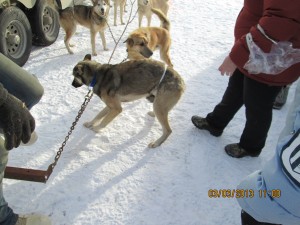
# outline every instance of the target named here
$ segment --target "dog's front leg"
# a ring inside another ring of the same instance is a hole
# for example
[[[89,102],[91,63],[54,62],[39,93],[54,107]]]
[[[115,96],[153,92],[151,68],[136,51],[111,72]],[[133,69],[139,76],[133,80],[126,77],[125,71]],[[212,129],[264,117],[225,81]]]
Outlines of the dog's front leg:
[[[92,28],[90,33],[91,35],[91,39],[92,53],[93,56],[97,56],[95,44],[96,33]]]
[[[102,41],[103,48],[105,51],[109,50],[107,47],[105,35],[103,30],[101,31],[99,31],[100,36]]]
[[[148,26],[149,28],[151,24],[152,14],[149,14],[147,17]]]
[[[122,1],[120,5],[120,19],[121,25],[122,25],[126,24],[123,22],[123,17],[124,9],[126,2],[124,1]]]
[[[138,15],[138,26],[141,27],[142,23],[143,15],[144,14],[140,13]]]
[[[96,132],[105,127],[118,115],[122,112],[121,102],[120,102],[116,96],[110,97],[112,96],[104,95],[103,93],[102,97],[103,103],[104,101],[107,106],[108,110],[106,114],[102,120],[101,121],[99,125],[96,124],[91,127],[92,130]]]
[[[114,4],[114,26],[117,26],[117,1],[115,1]]]
[[[105,107],[102,111],[101,110],[93,120],[89,122],[85,122],[83,125],[88,128],[91,128],[97,124],[99,124],[99,123],[104,116],[107,116],[105,115],[109,112],[109,108],[107,107]]]
[[[116,117],[122,112],[122,108],[121,107],[119,108],[111,108],[109,111],[98,126],[93,126],[91,129],[96,132],[98,132],[105,127]]]

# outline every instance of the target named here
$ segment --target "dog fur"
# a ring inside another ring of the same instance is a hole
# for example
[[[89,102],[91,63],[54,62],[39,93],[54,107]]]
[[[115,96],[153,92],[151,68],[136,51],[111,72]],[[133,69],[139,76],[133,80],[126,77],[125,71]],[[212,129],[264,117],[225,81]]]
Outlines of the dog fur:
[[[150,27],[152,15],[154,13],[150,10],[153,8],[160,9],[164,14],[167,18],[167,14],[169,9],[169,5],[168,0],[139,0],[137,1],[138,7],[138,24],[140,28],[141,26],[143,17],[145,16],[147,19],[147,23],[149,28]]]
[[[126,12],[125,8],[126,4],[126,0],[112,0],[114,3],[114,26],[117,26],[117,11],[119,6],[120,14],[120,21],[123,26],[125,24],[123,20],[123,17],[125,10]]]
[[[73,71],[74,78],[72,85],[77,88],[83,85],[90,85],[94,80],[93,92],[100,97],[106,106],[94,119],[89,122],[84,123],[84,126],[96,132],[107,126],[116,116],[122,112],[121,102],[128,102],[143,98],[151,95],[155,95],[153,106],[154,113],[162,127],[163,132],[162,136],[155,141],[150,143],[148,147],[155,148],[162,144],[168,137],[172,131],[169,125],[168,118],[169,111],[176,105],[184,91],[185,87],[184,81],[178,73],[170,67],[166,68],[162,62],[148,59],[138,60],[134,60],[114,65],[97,63],[96,61],[92,61],[90,55],[86,55],[83,61],[78,62]]]
[[[74,54],[70,47],[73,47],[70,44],[70,38],[75,34],[77,23],[89,29],[91,36],[91,40],[92,54],[97,56],[95,44],[96,34],[99,32],[102,41],[103,49],[108,51],[106,44],[106,40],[104,32],[107,26],[106,22],[107,10],[107,5],[105,0],[92,0],[93,6],[77,5],[64,9],[60,9],[57,4],[55,0],[48,0],[48,4],[58,11],[60,20],[61,27],[65,30],[66,34],[64,39],[65,45],[69,53]]]
[[[148,58],[152,56],[154,50],[160,49],[160,58],[169,66],[173,67],[170,57],[169,53],[171,42],[170,31],[169,33],[170,26],[170,22],[163,13],[159,10],[153,8],[152,11],[154,13],[161,19],[162,27],[141,27],[135,30],[130,34],[126,40],[126,45],[129,59],[133,60],[145,58]]]

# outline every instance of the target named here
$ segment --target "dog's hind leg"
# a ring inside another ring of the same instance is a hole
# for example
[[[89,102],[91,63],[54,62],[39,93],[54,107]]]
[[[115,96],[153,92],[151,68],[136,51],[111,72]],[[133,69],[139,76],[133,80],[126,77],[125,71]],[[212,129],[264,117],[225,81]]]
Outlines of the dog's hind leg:
[[[64,30],[66,31],[66,34],[64,40],[65,45],[69,53],[69,54],[73,54],[75,53],[71,50],[70,46],[71,47],[70,43],[69,43],[71,38],[76,31],[76,27],[74,28]]]
[[[102,42],[103,48],[105,51],[109,50],[107,47],[105,35],[103,30],[99,31],[99,32]]]
[[[170,46],[165,47],[164,50],[161,46],[160,53],[160,57],[168,66],[173,67],[173,65],[170,58],[169,54],[169,50]]]
[[[85,122],[83,125],[88,128],[90,128],[100,123],[101,119],[109,112],[109,108],[107,107],[105,107],[102,111],[101,110],[93,120],[89,122]]]
[[[168,114],[170,110],[174,107],[180,98],[181,94],[180,92],[168,91],[162,91],[160,90],[157,94],[154,101],[153,105],[153,109],[156,116],[163,129],[163,133],[162,136],[155,141],[149,144],[148,147],[153,148],[160,146],[168,137],[172,132],[172,131],[169,124],[168,118]]]

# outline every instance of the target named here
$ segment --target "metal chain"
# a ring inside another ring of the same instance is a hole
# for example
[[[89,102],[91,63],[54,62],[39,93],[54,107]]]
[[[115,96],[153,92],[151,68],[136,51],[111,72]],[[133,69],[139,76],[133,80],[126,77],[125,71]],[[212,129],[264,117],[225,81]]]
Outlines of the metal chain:
[[[49,166],[48,170],[51,169],[51,171],[53,170],[57,163],[61,155],[68,140],[70,136],[75,128],[76,125],[83,113],[86,107],[90,101],[93,95],[93,91],[92,90],[88,90],[90,91],[86,94],[85,99],[82,105],[81,106],[80,111],[79,109],[78,114],[76,117],[74,122],[73,122],[67,135],[55,157],[54,162]]]
[[[69,130],[69,131],[57,153],[52,164],[50,164],[47,171],[46,180],[48,179],[57,163],[64,149],[69,138],[83,113],[86,107],[90,101],[93,95],[93,91],[91,88],[87,94],[86,93],[85,99],[79,111],[78,110],[78,114],[75,119],[75,120]],[[130,21],[128,21],[120,38],[116,41],[111,30],[109,25],[107,24],[109,28],[109,30],[115,42],[115,47],[108,62],[109,63],[111,59],[120,40],[124,34],[124,33],[127,28],[128,24],[132,22],[133,19]],[[131,17],[132,13],[132,8],[134,7],[131,7],[130,15],[129,19]],[[122,62],[126,61],[128,58],[126,57]],[[136,12],[133,18],[135,17],[137,13],[138,12]],[[132,6],[134,2],[135,3],[136,0],[133,1]]]

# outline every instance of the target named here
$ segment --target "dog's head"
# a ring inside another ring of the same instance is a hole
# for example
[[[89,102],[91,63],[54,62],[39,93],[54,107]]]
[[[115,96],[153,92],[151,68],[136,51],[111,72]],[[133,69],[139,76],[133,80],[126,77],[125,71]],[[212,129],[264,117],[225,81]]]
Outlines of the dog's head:
[[[76,66],[73,69],[73,74],[74,78],[72,84],[75,88],[81,87],[82,85],[86,85],[88,86],[92,81],[96,70],[98,66],[101,66],[101,64],[91,60],[91,56],[92,55],[88,54],[84,57],[83,61],[78,62]]]
[[[108,6],[105,0],[92,0],[94,9],[94,12],[100,16],[103,17],[105,16],[107,9]]]
[[[148,5],[149,1],[150,0],[138,0],[138,4],[141,5]]]
[[[130,54],[136,52],[140,54],[146,58],[150,58],[153,54],[153,52],[148,46],[148,41],[147,34],[143,33],[133,33],[135,34],[131,34],[129,38],[125,41],[129,58],[135,58]]]

